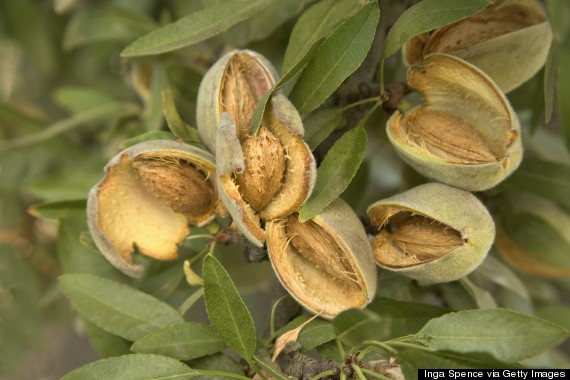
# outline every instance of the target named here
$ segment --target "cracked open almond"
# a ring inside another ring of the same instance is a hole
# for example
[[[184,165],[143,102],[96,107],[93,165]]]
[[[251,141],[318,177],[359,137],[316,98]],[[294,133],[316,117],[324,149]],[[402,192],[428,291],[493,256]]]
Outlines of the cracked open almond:
[[[232,116],[232,119],[243,137],[251,128],[251,122],[257,103],[276,82],[278,75],[272,65],[265,57],[251,50],[233,50],[222,57],[208,70],[200,84],[197,100],[197,107],[196,114],[198,131],[204,143],[211,152],[216,152],[216,145],[217,129],[220,122],[222,113],[225,112]]]
[[[254,244],[262,246],[265,240],[265,232],[261,222],[284,217],[296,211],[310,195],[316,178],[316,165],[310,149],[302,139],[303,129],[302,122],[295,108],[283,95],[275,94],[268,105],[258,134],[254,135],[249,131],[240,131],[230,114],[224,112],[218,128],[216,151],[216,160],[219,190],[221,198],[239,230]]]
[[[453,281],[464,277],[476,268],[486,256],[493,242],[495,235],[495,226],[493,220],[484,205],[473,195],[466,191],[438,183],[428,183],[381,201],[376,202],[369,206],[367,212],[369,220],[378,230],[372,242],[374,253],[379,266],[417,280],[435,283]]]
[[[267,246],[270,259],[277,275],[282,284],[297,301],[309,310],[325,318],[332,318],[348,308],[361,308],[367,305],[374,296],[376,289],[376,268],[372,251],[362,224],[352,209],[342,199],[337,199],[326,208],[323,212],[306,222],[300,222],[296,213],[286,217],[266,222]]]
[[[503,180],[517,168],[522,158],[522,149],[519,120],[502,92],[488,76],[476,67],[458,58],[443,54],[434,54],[427,57],[421,66],[411,66],[408,70],[408,83],[423,95],[423,104],[415,107],[404,113],[396,112],[387,122],[387,131],[388,137],[401,157],[421,174],[441,182],[473,191],[481,191],[491,188]]]
[[[106,176],[89,193],[87,208],[89,229],[95,243],[104,256],[117,268],[126,274],[135,277],[143,276],[144,268],[133,262],[133,254],[135,250],[146,256],[161,260],[171,260],[177,257],[178,245],[189,232],[189,224],[204,225],[213,220],[216,214],[225,214],[225,210],[218,198],[215,183],[215,165],[211,154],[194,146],[174,141],[158,140],[144,142],[133,146],[119,153],[105,166]]]
[[[550,24],[541,5],[536,0],[497,0],[494,4],[467,18],[420,35],[408,41],[404,46],[404,57],[410,65],[420,64],[427,55],[434,53],[447,53],[463,59],[475,65],[488,74],[499,86],[503,91],[508,92],[530,79],[545,64],[553,36]]]

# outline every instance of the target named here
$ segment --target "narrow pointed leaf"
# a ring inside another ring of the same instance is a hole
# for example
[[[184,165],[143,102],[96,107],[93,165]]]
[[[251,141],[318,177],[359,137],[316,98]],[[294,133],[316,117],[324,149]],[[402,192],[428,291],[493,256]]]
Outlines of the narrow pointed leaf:
[[[517,364],[501,362],[489,355],[483,353],[461,354],[447,351],[443,352],[432,352],[421,350],[406,350],[405,352],[399,353],[396,357],[401,366],[405,379],[418,379],[418,370],[433,369],[487,369],[524,368]],[[489,379],[492,376],[488,375]]]
[[[495,283],[514,292],[526,300],[530,299],[527,289],[521,280],[513,271],[494,256],[489,255],[477,269],[475,274],[483,276]]]
[[[545,123],[548,123],[551,119],[554,108],[557,76],[558,65],[559,42],[558,37],[555,37],[552,42],[545,66],[544,75],[544,91]]]
[[[260,128],[267,103],[272,95],[274,93],[280,89],[295,77],[305,66],[322,42],[322,39],[314,42],[310,48],[300,60],[266,93],[256,106],[252,120],[252,130],[255,135]]]
[[[188,366],[174,359],[158,355],[140,354],[130,354],[96,361],[81,367],[67,374],[61,380],[138,380],[142,379],[149,380],[177,380],[188,379],[195,373]]]
[[[448,313],[452,310],[423,303],[399,301],[391,298],[377,297],[366,309],[362,310],[355,309],[344,311],[335,318],[333,322],[334,328],[337,338],[350,345],[356,345],[367,339],[384,340],[399,337],[417,332],[431,319]]]
[[[209,325],[197,323],[185,323],[183,324],[169,326],[153,332],[138,340],[132,345],[131,350],[136,353],[149,353],[162,355],[181,360],[190,360],[215,353],[227,347],[223,340],[219,338],[214,329]]]
[[[300,210],[300,214],[299,219],[304,222],[320,212],[342,193],[348,186],[355,175],[364,157],[367,141],[367,135],[363,125],[361,125],[345,133],[333,146],[329,151],[318,169],[316,183],[313,191],[310,197]]]
[[[233,0],[215,4],[197,12],[192,13],[172,23],[159,28],[143,36],[125,48],[121,54],[124,57],[131,57],[158,54],[179,49],[212,37],[228,29],[232,26],[258,13],[274,0]]]
[[[441,26],[455,22],[467,17],[481,10],[491,4],[492,0],[423,0],[423,1],[409,8],[401,14],[392,27],[389,32],[385,42],[384,53],[385,58],[397,52],[406,41],[420,34],[437,28]]]
[[[567,151],[570,151],[570,107],[568,107],[566,101],[570,96],[570,48],[563,43],[558,54],[558,66],[559,70],[557,84],[557,101],[559,113],[562,129],[564,134]]]
[[[186,124],[182,119],[177,111],[172,90],[168,89],[161,92],[162,98],[163,112],[169,128],[174,135],[182,139],[189,141],[200,141],[197,129]]]
[[[128,340],[134,341],[155,330],[167,326],[184,322],[181,316],[171,307],[165,303],[149,295],[122,284],[96,276],[83,274],[69,274],[60,277],[60,288],[81,316],[105,330]]]
[[[559,163],[546,161],[534,158],[528,158],[523,161],[518,169],[504,182],[498,188],[518,190],[530,192],[544,197],[552,201],[566,206],[570,206],[570,166]]]
[[[380,15],[378,5],[375,1],[369,3],[337,27],[333,32],[319,47],[299,78],[290,95],[290,99],[302,114],[306,114],[317,108],[340,86],[343,81],[361,65],[370,49],[376,30]]]
[[[221,338],[237,353],[250,363],[256,348],[256,333],[254,324],[250,313],[240,296],[233,282],[227,272],[218,260],[212,256],[205,256],[202,274],[204,282],[204,296],[207,313],[213,327]]]
[[[526,315],[507,309],[494,309],[492,310],[476,310],[462,311],[448,314],[430,321],[417,333],[417,339],[422,343],[435,350],[449,350],[462,353],[473,352],[483,352],[493,355],[496,359],[509,362],[517,361],[534,356],[557,346],[569,336],[568,331],[562,327],[546,320]]]
[[[331,134],[336,128],[340,126],[343,120],[342,115],[342,111],[339,109],[323,109],[310,114],[304,121],[305,134],[303,138],[312,151]]]
[[[325,0],[316,4],[306,11],[299,19],[292,30],[283,61],[282,73],[288,72],[310,49],[315,42],[326,36],[343,20],[359,9],[364,3],[360,0]]]

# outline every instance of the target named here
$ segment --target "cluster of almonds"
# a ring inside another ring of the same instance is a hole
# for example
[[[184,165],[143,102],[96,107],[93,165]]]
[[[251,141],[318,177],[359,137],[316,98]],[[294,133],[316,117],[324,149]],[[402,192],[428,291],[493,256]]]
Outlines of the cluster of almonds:
[[[229,212],[236,228],[256,246],[266,245],[271,262],[280,281],[295,299],[308,309],[330,319],[345,309],[366,306],[374,296],[376,289],[376,264],[423,282],[443,282],[459,279],[477,267],[490,249],[495,233],[493,220],[484,206],[470,191],[481,191],[494,186],[517,168],[522,156],[519,121],[499,87],[510,89],[532,76],[545,61],[544,36],[538,44],[526,36],[526,30],[551,34],[542,10],[531,0],[503,0],[470,18],[417,37],[407,43],[405,53],[409,65],[408,82],[423,95],[424,103],[404,114],[396,113],[388,122],[388,137],[402,158],[419,172],[441,183],[429,183],[371,205],[368,209],[368,218],[379,229],[371,243],[355,212],[342,199],[337,199],[322,212],[307,222],[300,222],[296,213],[311,193],[316,175],[315,161],[309,148],[302,139],[304,126],[298,112],[285,96],[278,93],[271,96],[258,133],[251,131],[253,113],[258,102],[277,81],[277,75],[271,63],[257,53],[248,50],[232,51],[217,61],[204,77],[198,95],[197,121],[199,134],[209,151],[180,142],[160,140],[140,143],[120,153],[106,165],[106,177],[91,190],[88,200],[88,224],[95,243],[110,262],[125,274],[135,277],[143,276],[143,267],[132,260],[135,247],[141,254],[160,260],[177,258],[177,247],[189,232],[189,224],[202,226]],[[524,54],[536,58],[523,74],[512,75],[511,61],[496,57],[496,46],[513,51],[515,63]],[[503,75],[494,63],[485,66],[484,61],[502,59]],[[455,55],[467,59],[490,72],[486,73]]]
[[[518,167],[522,158],[520,123],[503,92],[512,90],[531,78],[545,63],[552,38],[550,26],[543,10],[535,0],[499,0],[473,16],[415,37],[405,44],[403,54],[408,65],[408,83],[423,96],[423,103],[404,113],[396,112],[387,123],[387,137],[403,160],[421,174],[440,183],[427,184],[371,205],[368,209],[369,220],[380,229],[373,242],[377,262],[381,266],[418,280],[441,282],[459,279],[474,270],[487,255],[495,236],[494,222],[481,202],[469,192],[487,190],[502,181]]]

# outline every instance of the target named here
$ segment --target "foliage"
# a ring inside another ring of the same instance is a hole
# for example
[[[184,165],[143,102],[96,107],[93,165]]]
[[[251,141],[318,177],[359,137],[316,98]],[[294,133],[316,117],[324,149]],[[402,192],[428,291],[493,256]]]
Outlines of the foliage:
[[[88,190],[102,178],[104,164],[122,148],[147,140],[176,139],[201,146],[195,127],[196,99],[202,75],[226,50],[248,48],[262,53],[281,70],[282,78],[258,104],[251,128],[258,130],[271,92],[285,92],[304,118],[305,140],[317,158],[318,170],[314,193],[300,210],[300,220],[311,219],[340,195],[362,216],[370,203],[428,181],[401,162],[385,135],[385,123],[392,109],[386,106],[384,86],[406,81],[403,59],[396,53],[407,39],[473,14],[491,3],[486,0],[424,0],[419,2],[383,0],[204,0],[200,1],[108,0],[93,2],[74,0],[21,0],[0,2],[0,342],[0,372],[17,375],[27,364],[25,355],[47,323],[62,319],[70,326],[76,319],[101,359],[71,371],[63,379],[125,379],[248,378],[255,373],[264,378],[286,379],[294,370],[287,360],[294,357],[303,362],[333,360],[335,368],[348,368],[355,378],[374,371],[347,359],[356,356],[359,364],[394,360],[407,378],[414,378],[417,368],[515,368],[523,366],[570,367],[568,345],[570,304],[570,280],[528,273],[499,256],[495,247],[482,265],[465,279],[444,284],[424,284],[379,268],[378,292],[367,308],[346,310],[331,321],[318,318],[308,322],[274,365],[270,357],[278,338],[309,320],[309,312],[301,312],[290,296],[270,290],[280,287],[269,262],[253,263],[246,260],[260,251],[237,238],[227,248],[218,243],[219,230],[227,231],[228,219],[195,229],[179,247],[179,259],[163,263],[135,255],[147,272],[142,279],[128,279],[105,261],[87,232],[85,206]],[[570,108],[565,103],[570,96],[570,3],[556,0],[545,0],[556,38],[545,68],[507,97],[521,120],[526,155],[519,169],[498,187],[477,194],[491,212],[500,233],[520,244],[542,263],[570,270]],[[528,194],[556,210],[556,218],[534,210],[519,193]],[[418,100],[413,95],[399,98],[395,108],[406,109]],[[328,367],[307,374],[341,376]]]

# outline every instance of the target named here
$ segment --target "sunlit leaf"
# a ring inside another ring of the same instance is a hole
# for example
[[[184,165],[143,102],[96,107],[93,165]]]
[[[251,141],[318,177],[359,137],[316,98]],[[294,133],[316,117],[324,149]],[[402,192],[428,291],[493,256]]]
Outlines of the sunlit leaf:
[[[258,13],[270,4],[274,0],[233,0],[226,2],[212,5],[200,11],[190,14],[175,22],[156,29],[140,38],[125,48],[121,54],[124,57],[129,57],[158,54],[182,48],[214,36],[226,30],[232,26]]]
[[[310,49],[315,42],[328,35],[341,21],[350,16],[363,6],[363,2],[359,0],[325,0],[316,4],[302,14],[292,30],[283,61],[282,73],[286,73],[302,59]]]
[[[129,340],[134,341],[155,330],[171,325],[184,322],[182,317],[171,307],[155,298],[123,284],[95,276],[83,274],[69,274],[60,277],[60,287],[80,315],[105,330]]]
[[[252,317],[228,274],[218,260],[212,256],[206,256],[204,260],[202,276],[204,281],[204,297],[209,318],[213,327],[222,339],[237,353],[246,360],[251,361],[256,347],[256,332]]]
[[[319,40],[314,43],[302,58],[263,96],[258,103],[254,112],[252,123],[252,129],[253,133],[257,133],[263,119],[263,117],[267,103],[273,94],[284,86],[296,76],[305,66],[314,53],[321,44],[322,40]]]
[[[489,353],[499,360],[511,362],[534,356],[555,347],[568,337],[569,333],[563,327],[540,318],[533,317],[506,309],[494,309],[492,310],[473,310],[451,313],[429,321],[417,334],[418,341],[435,350],[451,350],[459,353],[478,352]]]
[[[101,379],[112,380],[137,380],[141,379],[152,380],[161,380],[165,379],[174,380],[180,380],[190,378],[194,371],[184,364],[174,359],[158,355],[142,354],[131,354],[97,361],[83,366],[65,375],[61,380],[97,380]]]
[[[363,159],[367,143],[367,133],[362,125],[347,132],[339,139],[335,143],[329,151],[318,169],[316,183],[313,191],[310,197],[301,208],[299,214],[299,219],[304,222],[320,212],[342,193],[348,186],[355,175]]]
[[[290,99],[302,114],[306,114],[317,108],[339,87],[341,83],[361,65],[369,50],[375,35],[380,13],[377,2],[370,2],[352,16],[339,25],[332,33],[319,47],[303,72],[290,94]]]
[[[134,342],[130,350],[136,353],[149,353],[162,355],[182,360],[189,360],[215,353],[225,348],[226,346],[225,342],[219,338],[214,329],[209,325],[197,323],[186,323],[177,325],[169,326],[153,332]]]

